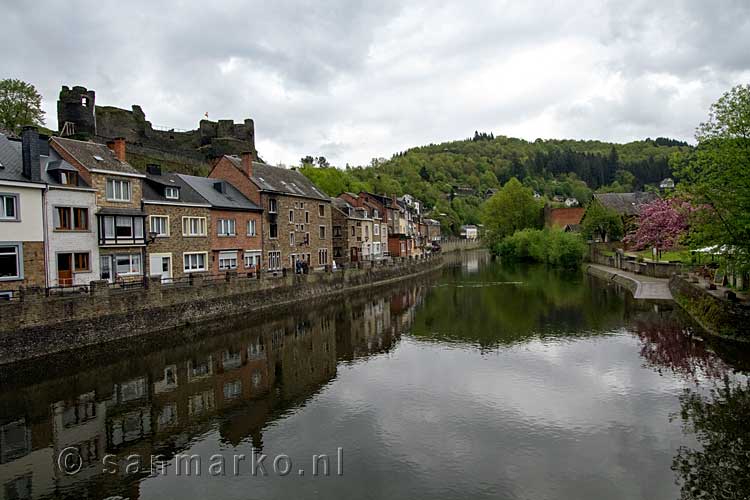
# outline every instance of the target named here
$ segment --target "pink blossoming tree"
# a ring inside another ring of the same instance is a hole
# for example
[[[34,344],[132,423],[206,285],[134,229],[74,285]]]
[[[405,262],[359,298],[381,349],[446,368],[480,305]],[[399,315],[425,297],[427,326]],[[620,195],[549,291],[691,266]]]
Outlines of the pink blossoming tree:
[[[649,247],[655,247],[660,257],[662,251],[671,249],[687,231],[689,227],[689,218],[694,209],[687,201],[676,199],[658,199],[641,207],[638,225],[636,229],[628,234],[624,240],[627,244],[632,245],[638,250]]]

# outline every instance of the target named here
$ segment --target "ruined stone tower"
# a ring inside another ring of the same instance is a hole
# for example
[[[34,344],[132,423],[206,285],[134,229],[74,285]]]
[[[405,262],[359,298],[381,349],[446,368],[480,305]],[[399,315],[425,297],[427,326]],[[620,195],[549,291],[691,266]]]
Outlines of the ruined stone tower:
[[[97,134],[95,106],[95,92],[84,87],[80,86],[74,86],[71,90],[68,86],[63,86],[60,92],[57,104],[57,109],[58,129],[61,135],[66,136],[78,135],[82,136],[93,137]]]

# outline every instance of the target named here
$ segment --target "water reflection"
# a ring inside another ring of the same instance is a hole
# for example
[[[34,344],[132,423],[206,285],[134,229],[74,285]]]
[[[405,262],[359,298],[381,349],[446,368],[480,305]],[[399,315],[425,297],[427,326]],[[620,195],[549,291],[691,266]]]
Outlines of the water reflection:
[[[227,334],[212,337],[196,343],[172,347],[148,355],[58,379],[45,380],[43,371],[36,374],[41,380],[0,395],[0,498],[43,498],[51,495],[79,498],[93,491],[132,498],[139,498],[139,480],[148,473],[128,474],[121,468],[116,475],[102,474],[102,457],[113,453],[122,464],[133,454],[143,457],[159,455],[168,461],[215,427],[221,442],[234,446],[248,440],[257,450],[263,450],[263,430],[275,420],[301,406],[337,375],[337,361],[353,362],[390,350],[413,319],[414,311],[426,288],[418,283],[377,296],[348,300],[339,307],[298,314],[251,328],[230,327]],[[83,460],[81,472],[66,476],[55,463],[61,451],[73,445]]]
[[[747,498],[748,415],[747,356],[733,346],[703,339],[700,329],[671,304],[635,301],[623,289],[576,273],[554,272],[539,266],[507,266],[490,260],[485,252],[458,256],[438,281],[419,281],[322,306],[318,304],[250,327],[245,321],[184,329],[183,341],[115,357],[82,356],[78,366],[59,370],[53,364],[35,363],[21,371],[26,379],[4,377],[0,399],[0,498],[88,497],[167,498],[282,498],[295,497],[356,498],[625,498]],[[179,453],[248,453],[251,447],[272,453],[328,453],[342,445],[348,457],[344,476],[317,481],[307,476],[249,482],[247,478],[147,478],[142,474],[101,474],[101,459],[105,454],[173,457]],[[84,469],[74,477],[62,474],[54,464],[58,452],[74,445],[84,458]]]

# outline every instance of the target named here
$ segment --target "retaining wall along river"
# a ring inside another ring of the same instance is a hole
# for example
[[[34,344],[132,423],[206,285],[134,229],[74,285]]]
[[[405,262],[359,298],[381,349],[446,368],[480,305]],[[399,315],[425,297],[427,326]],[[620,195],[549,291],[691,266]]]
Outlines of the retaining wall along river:
[[[43,294],[26,294],[22,300],[0,304],[0,365],[121,339],[173,329],[180,326],[205,321],[221,321],[227,317],[245,314],[250,321],[256,313],[265,312],[272,308],[283,314],[296,303],[320,297],[331,296],[376,286],[382,286],[405,278],[438,270],[444,265],[442,255],[425,258],[362,263],[358,268],[349,268],[330,273],[313,273],[305,275],[263,276],[259,279],[240,277],[229,272],[222,281],[206,280],[197,274],[188,282],[176,284],[162,284],[158,278],[149,280],[146,288],[135,290],[120,290],[107,287],[92,288],[87,295],[47,297]]]

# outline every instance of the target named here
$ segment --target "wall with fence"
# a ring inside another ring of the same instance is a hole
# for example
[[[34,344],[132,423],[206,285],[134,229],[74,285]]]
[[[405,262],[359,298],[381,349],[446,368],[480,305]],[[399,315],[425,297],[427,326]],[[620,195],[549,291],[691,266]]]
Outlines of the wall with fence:
[[[483,242],[478,239],[452,238],[445,238],[440,241],[441,251],[445,253],[457,251],[477,249],[480,248],[484,248]]]
[[[631,256],[625,255],[622,249],[599,244],[592,244],[591,246],[589,259],[592,263],[606,266],[638,274],[659,278],[668,278],[683,271],[680,263],[659,262],[640,260]]]
[[[35,357],[145,334],[151,334],[202,321],[219,320],[244,313],[250,321],[254,313],[264,312],[277,307],[281,315],[297,302],[390,283],[412,276],[440,269],[443,263],[442,257],[436,255],[432,257],[400,259],[361,263],[357,267],[330,272],[303,274],[240,276],[233,272],[218,276],[193,275],[188,279],[163,284],[159,278],[151,278],[139,285],[113,286],[105,282],[94,282],[76,294],[62,293],[49,295],[45,289],[27,290],[14,300],[0,303],[0,365]]]

